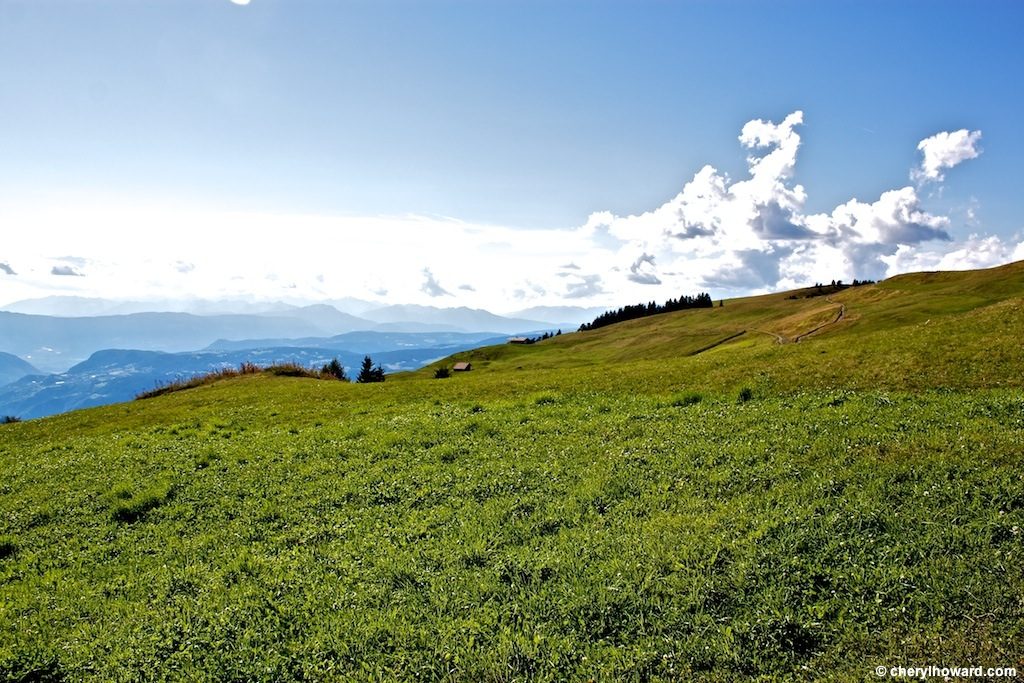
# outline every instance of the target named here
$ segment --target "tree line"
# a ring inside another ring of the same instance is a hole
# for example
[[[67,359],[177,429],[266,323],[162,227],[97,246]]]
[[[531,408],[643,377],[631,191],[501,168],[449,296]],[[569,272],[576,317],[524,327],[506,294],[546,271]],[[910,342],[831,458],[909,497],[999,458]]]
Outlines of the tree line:
[[[867,285],[875,284],[876,280],[866,279],[861,280],[856,278],[850,283],[845,283],[840,279],[836,280],[832,280],[830,284],[816,283],[804,293],[802,297],[796,294],[792,294],[786,297],[787,299],[794,300],[801,298],[811,298],[835,293],[851,287],[857,287]]]
[[[611,310],[597,316],[592,322],[583,324],[579,327],[579,331],[586,331],[625,321],[663,313],[699,308],[710,308],[714,306],[709,294],[705,292],[695,296],[683,295],[676,299],[668,299],[664,304],[660,305],[653,301],[646,304],[627,305],[616,310]]]
[[[544,332],[541,336],[533,337],[526,338],[522,343],[527,344],[532,344],[552,338],[556,336],[560,336],[562,332],[560,328],[556,333],[552,333],[549,331]]]

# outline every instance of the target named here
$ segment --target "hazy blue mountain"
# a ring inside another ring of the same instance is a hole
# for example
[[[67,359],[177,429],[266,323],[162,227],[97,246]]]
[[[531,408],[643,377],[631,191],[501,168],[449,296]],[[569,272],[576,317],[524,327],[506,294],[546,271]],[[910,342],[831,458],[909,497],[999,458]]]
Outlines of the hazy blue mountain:
[[[148,312],[169,312],[190,313],[198,315],[255,314],[279,313],[293,306],[279,302],[249,302],[243,300],[167,299],[140,301],[136,300],[116,300],[90,297],[68,296],[49,296],[23,300],[0,306],[0,310],[25,314],[64,317],[84,317],[120,315]]]
[[[458,332],[392,333],[377,331],[356,331],[328,337],[315,337],[288,339],[217,340],[203,350],[212,351],[224,351],[281,347],[304,347],[368,353],[428,348],[441,350],[448,349],[460,350],[505,342],[506,336],[488,332],[462,333]]]
[[[427,323],[411,321],[379,323],[373,325],[372,329],[376,331],[398,333],[411,333],[466,332],[467,328],[460,327],[455,325],[439,323]]]
[[[117,310],[119,303],[110,300],[95,298],[72,296],[49,296],[40,298],[21,300],[3,305],[0,309],[4,311],[32,315],[63,316],[70,317],[105,315],[117,314],[123,312]]]
[[[277,315],[304,321],[330,333],[339,333],[348,331],[368,329],[374,325],[371,321],[342,312],[332,306],[324,304],[317,304],[301,307],[291,307],[280,311]]]
[[[361,311],[379,307],[379,303],[348,297],[321,302],[248,301],[243,299],[215,299],[177,298],[140,301],[71,296],[48,296],[13,302],[0,306],[0,310],[25,314],[64,317],[88,317],[160,312],[189,313],[199,315],[272,315],[294,316],[295,312],[310,308],[317,309],[326,314],[332,314],[327,309],[356,316]],[[369,326],[361,322],[360,327]]]
[[[21,358],[12,354],[0,352],[0,386],[8,384],[29,375],[39,374],[39,371],[33,366]]]
[[[471,348],[478,344],[468,342],[462,345],[431,348],[354,351],[331,349],[284,347],[191,353],[171,353],[137,350],[105,350],[94,353],[85,361],[60,374],[27,376],[0,388],[0,415],[13,415],[26,419],[45,416],[76,409],[130,400],[139,393],[161,384],[227,367],[236,367],[246,360],[264,366],[281,362],[294,362],[309,367],[318,367],[337,357],[352,377],[356,374],[366,352],[388,372],[415,369],[462,349]]]
[[[554,325],[559,325],[563,327],[576,327],[585,322],[590,322],[598,315],[609,309],[600,307],[554,306],[536,306],[516,311],[508,314],[508,317],[533,319]]]
[[[142,313],[120,316],[65,318],[0,312],[0,350],[20,356],[45,372],[60,372],[85,359],[97,350],[111,348],[128,348],[174,352],[200,349],[221,338],[243,338],[323,336],[346,330],[326,329],[321,325],[294,317],[251,315],[201,316],[178,313]]]
[[[472,309],[467,307],[449,308],[441,308],[430,306],[399,304],[365,311],[362,315],[367,319],[394,327],[391,331],[429,331],[427,330],[402,329],[400,325],[429,325],[452,331],[470,331],[487,330],[507,334],[521,333],[527,330],[545,329],[551,326],[543,321],[503,317],[481,309]]]
[[[362,316],[366,311],[381,307],[381,303],[375,302],[353,297],[342,297],[322,301],[321,303],[329,305],[343,312],[358,316]]]
[[[426,306],[398,305],[375,309],[367,314],[370,318],[359,318],[325,304],[298,307],[278,302],[279,310],[257,314],[199,315],[187,313],[153,312],[116,315],[64,317],[35,315],[0,311],[0,351],[20,356],[45,373],[62,372],[101,349],[120,348],[172,352],[193,351],[204,348],[218,340],[271,340],[274,346],[292,346],[295,338],[320,338],[360,330],[375,330],[384,334],[407,333],[432,334],[459,332],[487,333],[482,338],[500,335],[526,334],[558,327],[541,321],[501,317],[481,309],[457,308],[444,309]],[[103,301],[63,296],[60,304],[81,304],[85,308]]]

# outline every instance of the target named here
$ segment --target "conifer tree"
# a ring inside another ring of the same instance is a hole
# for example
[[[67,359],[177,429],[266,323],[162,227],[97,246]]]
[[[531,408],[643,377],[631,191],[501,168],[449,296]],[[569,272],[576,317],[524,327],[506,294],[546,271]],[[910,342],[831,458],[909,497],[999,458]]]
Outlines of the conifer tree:
[[[364,383],[381,382],[385,381],[384,371],[380,365],[374,366],[371,357],[369,355],[365,356],[356,380],[357,383]]]
[[[333,358],[329,363],[325,364],[321,370],[321,375],[329,377],[333,377],[341,381],[348,382],[349,378],[345,372],[344,368],[340,363],[337,358]]]

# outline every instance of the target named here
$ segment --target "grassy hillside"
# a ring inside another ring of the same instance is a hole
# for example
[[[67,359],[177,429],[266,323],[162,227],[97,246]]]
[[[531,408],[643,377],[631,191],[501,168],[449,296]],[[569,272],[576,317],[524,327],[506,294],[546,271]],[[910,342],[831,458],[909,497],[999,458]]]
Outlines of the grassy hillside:
[[[657,316],[527,346],[501,346],[468,353],[475,370],[439,381],[427,370],[368,385],[253,375],[141,401],[0,427],[0,680],[462,680],[468,681],[587,680],[872,680],[878,664],[1024,666],[1024,396],[1021,391],[1022,273],[1017,263],[1003,270],[905,277],[820,298],[790,300],[784,294],[730,301],[722,308]],[[834,318],[841,304],[844,318],[797,343],[781,343]]]
[[[800,389],[861,388],[915,389],[1023,386],[1024,348],[1017,340],[1024,338],[1024,261],[986,270],[902,275],[878,284],[847,289],[829,296],[802,298],[810,289],[726,301],[725,306],[652,316],[578,334],[565,335],[533,345],[489,347],[461,353],[418,372],[416,377],[430,376],[436,366],[467,359],[482,373],[474,373],[473,380],[486,383],[485,375],[524,372],[602,366],[612,378],[611,385],[636,377],[636,383],[661,387],[691,386],[713,391],[748,385],[776,393]],[[565,381],[574,382],[577,373],[555,375]],[[841,310],[844,316],[832,325]]]

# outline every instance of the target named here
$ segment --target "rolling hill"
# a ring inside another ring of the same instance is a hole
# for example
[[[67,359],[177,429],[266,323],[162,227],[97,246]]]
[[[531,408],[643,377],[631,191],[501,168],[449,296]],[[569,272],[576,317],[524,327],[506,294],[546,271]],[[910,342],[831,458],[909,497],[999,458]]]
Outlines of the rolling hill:
[[[1024,335],[1024,261],[986,270],[902,275],[873,285],[847,288],[833,294],[819,296],[811,289],[730,300],[723,306],[652,316],[582,333],[560,336],[535,345],[502,345],[463,352],[438,364],[466,360],[485,373],[559,371],[600,366],[604,372],[642,377],[661,386],[686,385],[712,390],[748,385],[775,392],[805,389],[949,388],[1023,386],[1024,349],[1016,340]],[[567,373],[567,380],[584,375]]]
[[[818,296],[813,289],[724,301],[724,306],[659,315],[526,345],[498,345],[456,354],[430,367],[366,385],[253,374],[155,398],[0,426],[0,677],[9,680],[453,680],[845,681],[871,679],[878,665],[956,663],[1024,669],[1024,476],[1024,350],[1024,263],[984,271],[916,274]],[[434,368],[470,359],[473,371],[433,380]]]
[[[8,353],[0,352],[0,387],[8,384],[28,375],[37,374],[39,371],[33,366],[19,357]]]
[[[474,346],[481,341],[495,343],[495,338],[484,335],[412,335],[363,332],[323,339],[327,347],[300,344],[291,347],[286,339],[276,345],[223,343],[203,351],[171,353],[156,351],[106,349],[93,354],[86,360],[59,374],[42,375],[35,371],[25,372],[24,361],[16,380],[0,387],[0,414],[30,419],[82,408],[130,400],[140,393],[161,385],[226,368],[236,368],[244,362],[265,366],[276,363],[295,363],[304,367],[319,367],[336,357],[351,375],[355,375],[365,354],[370,354],[388,373],[415,369],[455,351]],[[433,348],[430,343],[442,344]]]

